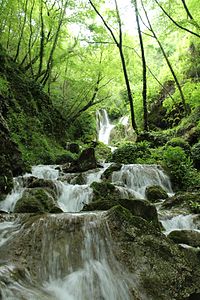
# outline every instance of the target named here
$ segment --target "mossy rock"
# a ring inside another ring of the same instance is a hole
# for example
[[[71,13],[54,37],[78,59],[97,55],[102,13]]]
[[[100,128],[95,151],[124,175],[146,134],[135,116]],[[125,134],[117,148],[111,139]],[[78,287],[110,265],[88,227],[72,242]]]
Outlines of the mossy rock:
[[[114,185],[108,182],[93,182],[90,186],[93,190],[93,201],[96,201],[102,199],[107,199],[114,200],[119,198],[119,193],[117,189],[116,189]]]
[[[146,198],[151,202],[156,202],[157,200],[166,199],[168,198],[168,195],[166,191],[160,186],[155,185],[153,186],[148,186],[145,191]]]
[[[195,231],[191,230],[175,230],[171,232],[170,232],[168,236],[168,238],[169,238],[175,242],[175,243],[180,244],[186,244],[193,247],[200,247],[200,232]]]
[[[197,213],[195,209],[196,206],[196,209],[200,208],[200,192],[180,192],[165,200],[162,204],[161,208],[167,209],[180,208],[184,208],[190,212]]]
[[[146,200],[142,200],[138,199],[136,200],[124,199],[120,199],[112,200],[104,199],[106,200],[101,200],[95,201],[85,205],[83,209],[85,211],[104,210],[108,210],[113,207],[117,205],[119,205],[127,209],[131,212],[132,215],[140,217],[146,220],[159,227],[160,226],[159,224],[157,212],[156,208],[149,202]]]
[[[38,212],[42,213],[47,212],[62,212],[62,211],[58,206],[53,196],[52,197],[52,192],[53,191],[42,188],[27,188],[23,193],[22,197],[18,200],[15,206],[14,211],[16,213],[34,213]]]
[[[120,171],[120,170],[122,166],[122,164],[118,163],[112,163],[103,173],[101,176],[101,179],[106,180],[111,180],[112,176],[112,173],[115,171]]]

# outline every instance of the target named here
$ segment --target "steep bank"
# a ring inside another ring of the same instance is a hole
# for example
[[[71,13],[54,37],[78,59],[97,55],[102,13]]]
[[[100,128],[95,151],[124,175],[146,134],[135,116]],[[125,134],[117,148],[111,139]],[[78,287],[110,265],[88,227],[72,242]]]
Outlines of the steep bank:
[[[12,176],[16,176],[24,172],[26,169],[25,165],[40,163],[49,163],[54,162],[55,156],[64,152],[63,143],[66,139],[66,122],[57,110],[53,106],[50,98],[43,92],[42,87],[26,76],[23,71],[5,52],[0,46],[0,137],[1,141],[0,148],[0,193],[8,193],[12,187]]]

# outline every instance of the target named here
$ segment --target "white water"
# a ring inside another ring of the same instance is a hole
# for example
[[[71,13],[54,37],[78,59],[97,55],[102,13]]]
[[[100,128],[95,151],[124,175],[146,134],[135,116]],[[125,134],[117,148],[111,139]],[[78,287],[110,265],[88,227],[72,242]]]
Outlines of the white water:
[[[97,111],[98,126],[99,130],[98,131],[98,141],[102,142],[107,145],[109,144],[110,136],[110,134],[112,130],[115,126],[116,125],[111,124],[108,117],[107,111],[104,109],[100,109],[102,110]]]
[[[196,224],[194,222],[195,215],[189,214],[190,215],[185,215],[179,214],[181,215],[173,216],[168,216],[167,218],[163,219],[160,220],[165,230],[165,234],[168,235],[171,231],[178,230],[198,230],[198,228]]]
[[[131,190],[135,197],[142,199],[145,199],[145,191],[147,186],[158,185],[162,187],[167,193],[171,193],[173,192],[171,186],[169,178],[157,165],[144,165],[134,164],[132,165],[123,165],[121,170],[119,171],[113,172],[112,179],[112,183],[116,185],[123,186],[128,189]]]

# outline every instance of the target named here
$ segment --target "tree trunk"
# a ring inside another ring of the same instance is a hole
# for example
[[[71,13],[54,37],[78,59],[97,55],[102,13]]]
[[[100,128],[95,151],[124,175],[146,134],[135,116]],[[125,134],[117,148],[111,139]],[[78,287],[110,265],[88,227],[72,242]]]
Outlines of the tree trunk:
[[[140,25],[139,17],[138,15],[138,11],[137,0],[134,0],[135,10],[136,20],[138,33],[139,37],[141,52],[142,61],[143,69],[143,89],[142,93],[143,99],[143,115],[144,121],[143,119],[144,127],[144,131],[148,131],[148,119],[147,100],[147,69],[145,55],[143,41]]]

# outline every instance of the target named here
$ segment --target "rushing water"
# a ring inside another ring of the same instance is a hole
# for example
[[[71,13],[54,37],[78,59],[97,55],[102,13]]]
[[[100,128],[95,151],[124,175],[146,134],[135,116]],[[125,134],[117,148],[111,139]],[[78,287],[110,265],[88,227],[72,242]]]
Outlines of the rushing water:
[[[121,186],[123,186],[131,192],[138,198],[144,199],[145,197],[145,191],[147,186],[158,185],[160,186],[170,194],[172,191],[171,184],[169,178],[158,165],[146,165],[134,164],[132,165],[123,165],[120,171],[114,172],[113,171],[112,179],[112,183]]]
[[[190,214],[186,215],[180,214],[181,215],[171,216],[168,215],[168,216],[160,220],[165,230],[165,234],[168,235],[171,231],[178,230],[198,230],[198,226],[194,221],[196,217],[195,215]]]

